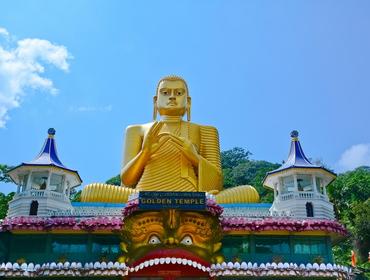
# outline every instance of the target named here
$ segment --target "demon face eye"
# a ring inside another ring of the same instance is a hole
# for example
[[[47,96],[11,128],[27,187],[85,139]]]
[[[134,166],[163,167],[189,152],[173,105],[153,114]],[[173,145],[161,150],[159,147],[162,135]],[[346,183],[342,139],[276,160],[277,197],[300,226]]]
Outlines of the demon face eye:
[[[187,245],[188,246],[193,244],[193,240],[192,240],[191,236],[187,235],[181,240],[181,244]]]

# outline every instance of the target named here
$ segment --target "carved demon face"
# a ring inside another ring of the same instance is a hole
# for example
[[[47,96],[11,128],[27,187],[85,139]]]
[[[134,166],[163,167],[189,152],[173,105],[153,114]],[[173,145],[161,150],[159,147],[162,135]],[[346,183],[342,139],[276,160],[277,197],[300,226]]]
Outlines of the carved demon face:
[[[173,255],[177,252],[213,263],[222,261],[222,256],[218,253],[221,248],[221,228],[217,218],[207,213],[201,212],[187,212],[170,209],[168,210],[137,213],[125,219],[122,234],[122,239],[121,248],[124,254],[119,260],[123,262],[132,263],[142,259],[146,256],[167,257],[182,257]]]

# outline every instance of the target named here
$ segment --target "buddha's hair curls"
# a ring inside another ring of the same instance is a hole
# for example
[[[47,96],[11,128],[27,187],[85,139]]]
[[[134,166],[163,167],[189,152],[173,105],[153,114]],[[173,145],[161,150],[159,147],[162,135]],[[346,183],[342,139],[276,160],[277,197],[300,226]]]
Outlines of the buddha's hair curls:
[[[159,86],[162,81],[180,81],[184,83],[187,93],[188,97],[189,95],[190,97],[189,92],[188,88],[187,83],[182,77],[175,75],[168,75],[170,76],[166,76],[160,79],[157,85],[156,94],[156,95],[158,94]]]

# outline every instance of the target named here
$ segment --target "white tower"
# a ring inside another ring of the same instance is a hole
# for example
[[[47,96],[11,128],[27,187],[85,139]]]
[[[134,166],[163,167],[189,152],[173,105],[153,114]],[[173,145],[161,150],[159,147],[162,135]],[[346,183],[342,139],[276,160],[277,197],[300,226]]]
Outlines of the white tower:
[[[336,176],[333,172],[321,166],[312,164],[305,155],[303,151],[299,140],[297,131],[291,131],[291,145],[288,158],[284,164],[277,169],[267,173],[266,177],[264,178],[263,185],[274,190],[274,201],[270,211],[272,215],[285,215],[303,218],[313,218],[334,219],[333,205],[329,201],[326,191],[326,186],[334,180]]]
[[[55,133],[55,129],[51,128],[48,131],[48,137],[45,141],[44,145],[36,158],[30,162],[20,164],[8,172],[9,175],[15,184],[17,184],[17,192],[14,197],[9,203],[8,217],[23,216],[48,216],[52,211],[65,210],[73,210],[69,197],[72,189],[80,185],[82,181],[77,171],[69,169],[61,163],[57,154],[56,145],[54,137]]]

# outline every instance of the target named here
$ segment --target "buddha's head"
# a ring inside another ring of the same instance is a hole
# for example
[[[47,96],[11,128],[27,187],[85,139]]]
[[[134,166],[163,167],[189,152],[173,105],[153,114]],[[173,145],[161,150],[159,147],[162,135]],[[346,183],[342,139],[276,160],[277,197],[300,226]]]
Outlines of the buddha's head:
[[[183,116],[186,112],[189,120],[190,120],[190,114],[191,98],[190,98],[186,81],[180,77],[176,76],[168,76],[161,79],[158,83],[156,94],[154,97],[154,120],[158,111],[161,116]]]

